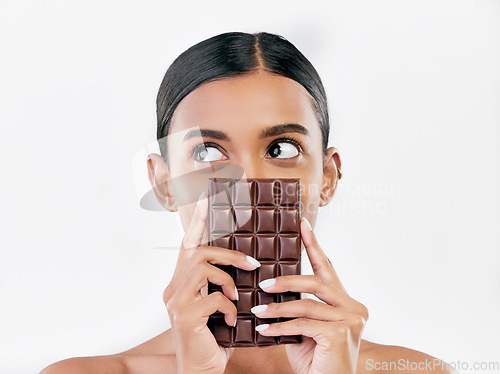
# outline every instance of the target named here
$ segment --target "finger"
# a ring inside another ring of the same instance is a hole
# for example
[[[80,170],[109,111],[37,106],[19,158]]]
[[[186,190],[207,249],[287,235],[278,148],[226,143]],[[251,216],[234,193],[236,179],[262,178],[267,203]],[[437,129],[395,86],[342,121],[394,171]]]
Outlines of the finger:
[[[346,293],[347,293],[338,276],[330,260],[320,246],[309,222],[306,217],[302,217],[301,222],[301,232],[302,240],[306,249],[306,251],[314,273],[319,275]]]
[[[253,270],[261,266],[260,262],[254,258],[243,253],[242,252],[220,247],[200,245],[183,266],[183,272],[187,273],[200,262],[207,262],[212,264],[225,265],[230,265],[249,271]],[[206,294],[206,290],[202,290],[202,296]]]
[[[198,326],[201,324],[206,325],[209,316],[217,311],[219,311],[224,314],[226,323],[230,326],[235,326],[237,315],[237,309],[233,302],[232,302],[224,295],[220,292],[217,291],[210,294],[203,298],[196,301],[191,305],[188,306],[185,311],[181,311],[183,321],[182,326],[187,329],[194,326]]]
[[[209,316],[217,311],[219,311],[225,315],[225,320],[227,324],[231,326],[235,326],[236,322],[237,314],[237,309],[236,305],[232,302],[224,295],[219,291],[211,293],[204,298],[195,302],[200,304],[200,311],[205,319],[209,317]]]
[[[257,325],[254,329],[264,336],[274,336],[297,335],[302,335],[315,338],[321,333],[327,331],[326,327],[333,322],[328,322],[304,318],[297,318],[289,321]]]
[[[200,290],[209,282],[222,286],[223,294],[234,300],[238,300],[238,295],[233,278],[226,272],[206,262],[198,262],[186,275],[181,284],[176,292],[177,298],[180,305],[185,305],[190,304],[195,300],[200,298]]]
[[[332,284],[317,275],[287,275],[265,280],[259,283],[259,287],[265,291],[270,293],[287,292],[289,291],[294,292],[309,293],[313,294],[321,300],[334,307],[342,307],[347,308],[353,299],[350,298],[347,294],[340,290]]]
[[[203,240],[205,229],[208,212],[208,202],[204,190],[200,195],[189,225],[182,240],[181,251],[179,255],[177,263],[179,264],[183,263],[193,255],[197,246],[200,245]]]
[[[183,244],[186,249],[199,246],[201,244],[206,224],[206,221],[208,213],[208,199],[204,190],[200,195],[191,220],[183,240]]]
[[[359,336],[359,331],[363,328],[361,319],[358,320],[361,322],[355,323],[353,320],[348,322],[344,321],[328,322],[305,318],[298,318],[288,321],[269,324],[263,324],[255,326],[255,330],[262,335],[267,336],[276,336],[301,335],[313,338],[318,343],[336,341],[342,341],[352,337],[351,332],[356,332],[355,336]]]
[[[195,252],[187,261],[184,265],[183,270],[184,273],[188,273],[194,267],[199,263],[202,262],[218,265],[229,265],[249,271],[255,270],[256,268],[261,266],[260,262],[256,260],[256,259],[241,252],[219,247],[200,245]],[[201,297],[205,297],[208,293],[208,282],[200,291]]]
[[[251,307],[251,312],[260,318],[298,317],[305,317],[318,320],[329,321],[339,321],[347,319],[351,314],[333,307],[329,305],[319,301],[307,298],[307,299],[298,300],[280,303],[272,303],[265,305],[258,305],[252,308]]]
[[[199,241],[199,245],[208,245],[209,241],[209,237],[208,233],[209,233],[207,222],[205,216],[205,223],[202,235],[200,240]],[[208,215],[208,211],[207,210],[206,216]]]
[[[224,265],[231,265],[248,271],[255,270],[256,268],[261,266],[260,262],[254,258],[242,252],[220,247],[202,245],[198,247],[194,256],[191,257],[189,261],[193,263],[201,262],[203,261],[211,264]]]
[[[254,258],[241,252],[225,248],[210,246],[202,246],[204,245],[198,247],[194,254],[186,262],[183,267],[183,273],[185,274],[190,272],[194,266],[198,266],[199,262],[204,262],[216,265],[229,265],[249,271],[255,270],[256,268],[261,266],[260,262]],[[203,297],[207,295],[208,291],[208,284],[201,289],[201,296]]]

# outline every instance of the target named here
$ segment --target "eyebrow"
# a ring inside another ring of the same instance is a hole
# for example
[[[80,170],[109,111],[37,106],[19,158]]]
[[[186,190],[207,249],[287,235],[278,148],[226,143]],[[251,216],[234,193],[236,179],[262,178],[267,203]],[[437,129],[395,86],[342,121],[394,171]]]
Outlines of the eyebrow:
[[[194,137],[199,137],[197,136],[205,137],[209,137],[221,140],[225,140],[229,141],[230,139],[229,138],[224,132],[216,130],[204,129],[196,129],[190,131],[185,135],[183,140],[184,142]]]
[[[278,125],[270,126],[264,129],[259,133],[258,137],[262,139],[286,133],[296,132],[304,135],[309,136],[309,130],[305,127],[299,124],[280,124]],[[221,140],[230,141],[230,138],[223,132],[218,130],[204,129],[197,129],[189,131],[185,136],[183,140],[184,142],[191,138],[199,136],[204,137],[209,137]]]
[[[272,126],[266,128],[259,133],[259,138],[265,138],[274,136],[286,133],[294,132],[303,134],[309,136],[309,132],[307,128],[299,124],[282,124],[278,125]]]

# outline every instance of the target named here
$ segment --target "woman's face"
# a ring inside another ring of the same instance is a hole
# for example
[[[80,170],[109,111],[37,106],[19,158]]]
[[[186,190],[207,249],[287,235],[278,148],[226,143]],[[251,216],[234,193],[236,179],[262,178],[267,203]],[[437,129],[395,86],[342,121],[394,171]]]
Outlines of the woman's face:
[[[302,214],[314,225],[318,207],[327,204],[333,195],[337,179],[336,168],[341,166],[339,156],[335,148],[329,148],[325,157],[323,153],[320,127],[306,89],[294,80],[260,70],[258,73],[218,80],[203,84],[185,97],[176,108],[167,140],[168,168],[161,157],[155,157],[153,162],[164,163],[160,167],[150,165],[150,173],[162,173],[161,177],[156,174],[155,192],[159,200],[170,210],[179,212],[184,231],[189,225],[199,192],[207,189],[207,178],[213,176],[214,170],[229,170],[239,178],[263,178],[292,177],[301,179],[301,192]],[[165,183],[158,189],[158,183]]]

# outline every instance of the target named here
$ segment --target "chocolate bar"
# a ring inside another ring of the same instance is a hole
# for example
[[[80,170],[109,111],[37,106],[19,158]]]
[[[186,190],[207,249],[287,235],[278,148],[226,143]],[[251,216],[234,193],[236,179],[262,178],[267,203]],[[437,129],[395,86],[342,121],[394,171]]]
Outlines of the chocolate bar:
[[[283,322],[294,318],[258,318],[249,310],[254,306],[262,304],[277,303],[301,299],[299,292],[267,293],[257,286],[263,280],[284,275],[295,275],[301,273],[301,245],[300,224],[301,210],[300,178],[270,178],[248,179],[240,181],[228,178],[209,178],[209,245],[240,251],[255,258],[261,263],[260,267],[252,271],[247,271],[231,266],[215,265],[230,274],[235,281],[240,300],[232,300],[237,308],[237,322],[235,327],[227,325],[221,312],[217,311],[209,317],[207,325],[219,344],[224,347],[268,346],[277,344],[298,343],[302,342],[302,335],[288,336],[265,336],[254,330],[255,326],[266,323]],[[208,293],[222,291],[221,286],[208,282]]]

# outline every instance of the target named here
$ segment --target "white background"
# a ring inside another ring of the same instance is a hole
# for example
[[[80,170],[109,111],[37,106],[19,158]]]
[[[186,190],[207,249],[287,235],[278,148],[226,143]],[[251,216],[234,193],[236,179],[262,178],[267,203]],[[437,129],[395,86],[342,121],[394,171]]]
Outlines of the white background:
[[[36,373],[49,364],[68,357],[112,354],[131,348],[169,328],[169,319],[161,297],[174,269],[177,252],[153,247],[177,246],[183,236],[174,213],[145,211],[139,205],[137,186],[146,180],[145,158],[139,172],[132,160],[156,137],[155,97],[163,75],[173,59],[193,44],[219,33],[233,31],[279,33],[295,44],[316,67],[326,87],[332,119],[331,145],[339,148],[344,176],[332,204],[322,209],[315,231],[351,296],[366,304],[371,313],[363,338],[380,343],[410,347],[449,361],[500,361],[498,345],[500,306],[500,0],[339,1],[317,2],[209,1],[203,2],[45,1],[0,1],[0,161],[1,165],[0,306],[0,373]]]

